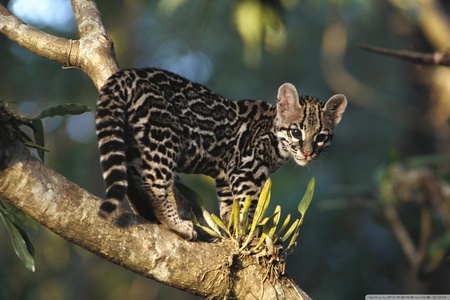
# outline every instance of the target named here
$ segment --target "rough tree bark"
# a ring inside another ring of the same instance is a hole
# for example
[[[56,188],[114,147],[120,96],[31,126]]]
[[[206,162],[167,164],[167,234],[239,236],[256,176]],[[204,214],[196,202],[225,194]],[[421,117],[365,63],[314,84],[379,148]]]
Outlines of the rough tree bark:
[[[115,215],[114,223],[97,217],[97,198],[47,167],[33,157],[25,146],[16,136],[7,111],[0,107],[0,198],[9,202],[37,221],[65,239],[117,264],[144,276],[197,295],[213,299],[310,299],[289,277],[282,275],[277,278],[268,279],[268,262],[262,262],[260,258],[242,255],[238,251],[238,246],[233,240],[227,239],[212,243],[186,241],[159,225],[150,223],[139,217],[122,210]],[[74,41],[50,35],[25,24],[0,4],[0,31],[13,41],[35,53],[68,66],[78,67],[91,78],[98,90],[109,76],[119,69],[114,57],[112,41],[107,37],[95,0],[72,0],[72,5],[78,27],[80,39]]]

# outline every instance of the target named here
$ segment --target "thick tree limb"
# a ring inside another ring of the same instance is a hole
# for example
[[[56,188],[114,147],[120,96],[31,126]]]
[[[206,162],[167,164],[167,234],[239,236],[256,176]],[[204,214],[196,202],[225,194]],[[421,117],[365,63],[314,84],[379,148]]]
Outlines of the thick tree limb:
[[[11,138],[18,135],[8,132],[10,118],[2,107],[0,114],[0,198],[7,201],[63,238],[115,263],[141,275],[200,296],[216,299],[221,299],[227,297],[241,299],[310,299],[289,277],[271,278],[268,273],[269,262],[262,258],[256,258],[238,253],[238,246],[233,240],[227,239],[214,243],[186,241],[159,225],[150,223],[139,217],[123,210],[116,214],[114,222],[97,217],[97,198],[64,178],[35,159],[21,141]]]
[[[2,5],[0,5],[0,31],[10,39],[16,42],[21,46],[41,56],[63,63],[68,59],[68,49],[70,48],[70,44],[69,40],[51,35],[37,29],[26,24],[16,17]]]
[[[4,6],[0,4],[0,32],[10,39],[25,48],[43,57],[59,62],[67,67],[74,67],[81,68],[93,81],[98,90],[99,90],[108,77],[119,69],[113,53],[113,44],[106,34],[98,11],[95,2],[91,0],[73,0],[72,5],[79,30],[80,40],[71,40],[51,35],[26,24],[15,16],[8,10]]]

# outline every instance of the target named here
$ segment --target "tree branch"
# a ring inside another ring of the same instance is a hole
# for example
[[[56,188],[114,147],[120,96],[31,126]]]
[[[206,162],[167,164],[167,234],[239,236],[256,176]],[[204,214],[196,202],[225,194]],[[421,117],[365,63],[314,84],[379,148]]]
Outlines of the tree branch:
[[[114,56],[113,43],[107,36],[101,20],[99,12],[94,1],[90,0],[73,0],[72,4],[79,31],[81,38],[78,40],[70,40],[49,34],[26,24],[11,13],[10,11],[0,4],[0,30],[6,37],[27,49],[41,56],[58,62],[68,67],[70,66],[80,68],[92,79],[97,89],[100,89],[103,84],[112,74],[118,70],[118,66]]]
[[[368,45],[362,44],[358,46],[361,49],[375,53],[388,56],[411,61],[415,63],[431,65],[437,65],[450,66],[450,56],[444,52],[426,53],[422,53],[404,50],[394,50],[383,48],[370,46]]]
[[[7,132],[11,119],[3,107],[0,112],[0,179],[0,198],[7,201],[63,238],[95,254],[144,276],[196,295],[211,298],[221,298],[228,297],[242,299],[310,299],[291,279],[283,275],[277,278],[267,277],[270,263],[262,258],[242,255],[238,251],[238,246],[232,239],[225,239],[214,243],[185,241],[160,225],[151,223],[129,212],[122,210],[115,214],[113,222],[97,217],[97,198],[47,167],[33,157],[21,141],[10,138],[18,135]]]
[[[71,0],[71,2],[80,37],[79,67],[92,79],[98,90],[109,77],[119,69],[115,56],[113,42],[107,35],[99,12],[95,0]]]
[[[98,10],[96,2],[92,0],[71,0],[72,7],[77,25],[79,35],[82,39],[88,37],[91,33],[96,32],[106,35],[106,31],[103,25],[100,12]]]
[[[8,38],[25,48],[39,55],[64,64],[69,60],[70,41],[64,38],[57,37],[46,33],[40,30],[28,25],[16,17],[8,10],[4,6],[0,4],[0,32],[4,34]]]

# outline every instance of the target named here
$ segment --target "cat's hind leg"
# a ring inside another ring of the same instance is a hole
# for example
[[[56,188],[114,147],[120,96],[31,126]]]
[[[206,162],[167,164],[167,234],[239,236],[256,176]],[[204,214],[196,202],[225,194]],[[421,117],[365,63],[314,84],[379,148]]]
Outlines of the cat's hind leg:
[[[195,240],[197,237],[197,233],[194,228],[192,221],[182,219],[179,214],[174,182],[173,177],[166,172],[159,169],[152,169],[148,171],[144,171],[144,188],[149,196],[152,204],[154,214],[158,220],[163,225],[183,238],[187,240]],[[160,175],[164,174],[166,175],[164,179],[156,179],[153,175]]]

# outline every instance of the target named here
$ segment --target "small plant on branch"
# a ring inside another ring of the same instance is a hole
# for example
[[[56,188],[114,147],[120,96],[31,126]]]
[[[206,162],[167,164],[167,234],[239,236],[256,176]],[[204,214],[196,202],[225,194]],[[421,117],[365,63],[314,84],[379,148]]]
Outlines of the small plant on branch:
[[[285,257],[292,249],[295,246],[305,214],[313,197],[315,185],[315,178],[313,177],[309,182],[305,193],[298,207],[300,218],[294,220],[290,225],[291,217],[289,213],[281,223],[281,207],[277,205],[272,214],[268,215],[268,207],[271,199],[271,195],[270,191],[272,183],[270,179],[266,181],[265,185],[260,195],[256,209],[252,220],[249,219],[250,197],[247,197],[241,212],[238,199],[234,201],[229,223],[225,225],[223,221],[216,215],[208,213],[205,209],[203,203],[199,203],[202,210],[203,217],[207,226],[203,225],[194,217],[194,224],[210,235],[217,238],[226,238],[233,239],[239,246],[239,253],[242,255],[253,255],[256,257],[266,257],[271,265],[268,271],[274,276],[285,273]]]

